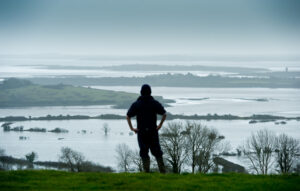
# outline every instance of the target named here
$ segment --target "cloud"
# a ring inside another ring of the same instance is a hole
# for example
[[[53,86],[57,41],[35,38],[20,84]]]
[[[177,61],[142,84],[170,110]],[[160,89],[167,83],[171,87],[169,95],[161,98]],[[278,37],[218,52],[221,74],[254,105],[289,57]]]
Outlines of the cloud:
[[[0,5],[0,51],[9,53],[28,52],[37,53],[42,52],[111,54],[214,54],[296,54],[300,48],[299,35],[300,31],[299,16],[300,3],[296,0],[247,0],[243,1],[235,0],[220,1],[214,0],[153,0],[149,1],[133,0],[87,0],[83,1],[75,0],[26,0],[22,1],[10,0],[1,0]]]

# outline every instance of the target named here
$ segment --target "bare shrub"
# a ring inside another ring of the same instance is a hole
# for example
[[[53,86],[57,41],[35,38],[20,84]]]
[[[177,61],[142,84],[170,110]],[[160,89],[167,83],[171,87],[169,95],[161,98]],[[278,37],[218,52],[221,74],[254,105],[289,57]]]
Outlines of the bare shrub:
[[[38,156],[37,153],[33,152],[29,153],[26,155],[25,156],[26,159],[29,163],[27,166],[28,169],[33,169],[34,168],[33,164],[34,160],[36,160]]]
[[[124,144],[118,144],[116,148],[117,156],[116,155],[118,162],[118,167],[119,167],[121,171],[125,172],[129,172],[132,165],[132,160],[133,152],[129,147],[128,145],[123,143]]]
[[[197,157],[196,155],[196,163],[198,168],[198,172],[203,173],[207,173],[211,170],[214,165],[213,158],[213,154],[218,147],[220,142],[224,139],[224,137],[219,135],[218,131],[214,129],[210,129],[206,127],[204,127],[201,134],[203,137],[200,147],[199,152]]]
[[[230,148],[229,143],[220,144],[225,137],[220,135],[217,130],[208,128],[200,123],[194,122],[189,122],[189,120],[186,124],[184,133],[186,141],[185,142],[185,149],[187,157],[186,163],[191,166],[193,174],[196,170],[201,173],[206,173],[210,171],[214,165],[213,158],[213,154],[217,151],[221,153],[226,151]]]
[[[276,162],[276,166],[278,167],[278,171],[281,173],[289,173],[293,171],[292,167],[295,162],[297,158],[299,158],[300,151],[300,147],[299,140],[293,139],[295,138],[290,137],[285,134],[282,134],[277,137],[276,136],[275,150],[276,156],[275,154]]]
[[[68,167],[71,172],[79,172],[83,171],[83,165],[85,157],[84,157],[82,153],[75,151],[68,147],[63,147],[61,150],[61,154],[59,158],[60,160],[61,161],[67,164]]]
[[[187,157],[187,159],[186,163],[190,165],[191,165],[192,171],[194,174],[197,163],[197,157],[199,154],[201,146],[202,143],[204,138],[203,134],[204,128],[200,123],[192,122],[187,122],[185,128],[185,135],[186,140],[185,145],[185,150]]]
[[[132,152],[131,155],[131,160],[133,164],[135,169],[137,170],[135,171],[142,172],[143,172],[143,165],[142,160],[139,154],[139,152],[140,151],[136,150]],[[151,164],[153,164],[152,161]]]
[[[250,169],[254,170],[257,174],[267,174],[274,162],[272,159],[272,153],[274,150],[275,139],[275,135],[270,131],[269,131],[265,129],[264,130],[260,130],[255,133],[254,133],[248,138],[243,146],[243,152],[246,157],[250,162]]]
[[[14,123],[8,122],[5,123],[0,126],[3,127],[3,131],[10,131],[11,129],[11,125]]]
[[[30,152],[32,153],[27,153],[29,154],[25,155],[26,160],[30,163],[32,164],[34,161],[35,160],[39,157],[38,156],[36,152]]]
[[[161,135],[161,143],[162,149],[166,156],[166,160],[169,162],[172,167],[173,174],[174,173],[180,173],[181,171],[182,166],[185,161],[186,157],[185,148],[185,135],[182,123],[178,122],[170,122],[172,123],[168,123],[167,127],[163,128]]]

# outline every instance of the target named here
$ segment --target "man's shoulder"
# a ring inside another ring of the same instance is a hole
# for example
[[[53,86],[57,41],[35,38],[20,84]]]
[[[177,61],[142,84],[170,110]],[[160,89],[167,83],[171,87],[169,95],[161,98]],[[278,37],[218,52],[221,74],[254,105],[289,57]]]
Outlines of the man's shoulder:
[[[161,104],[159,101],[153,98],[153,100],[152,101],[157,104]]]
[[[154,105],[160,105],[162,104],[153,97],[151,96],[146,98],[140,97],[134,102],[133,103],[132,105],[137,105],[135,106],[140,105],[146,105],[144,104],[149,105],[149,104]]]
[[[134,101],[131,105],[133,106],[136,106],[139,102],[139,100]]]
[[[140,106],[143,102],[141,99],[138,99],[132,103],[132,107],[136,107]]]

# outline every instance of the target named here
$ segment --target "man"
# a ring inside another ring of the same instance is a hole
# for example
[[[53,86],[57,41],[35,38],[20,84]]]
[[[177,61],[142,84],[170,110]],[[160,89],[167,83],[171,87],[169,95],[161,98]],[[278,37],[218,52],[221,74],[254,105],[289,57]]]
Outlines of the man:
[[[160,173],[165,173],[165,168],[162,156],[163,154],[159,142],[158,130],[161,128],[166,118],[166,112],[163,106],[151,96],[151,88],[148,84],[144,84],[141,88],[141,96],[132,104],[127,113],[127,121],[129,126],[131,130],[137,133],[138,142],[140,150],[140,156],[143,163],[143,167],[145,172],[150,172],[150,158],[148,154],[150,149],[151,153],[156,158]],[[137,124],[137,128],[133,128],[131,121],[131,118],[136,116]],[[162,115],[162,118],[158,126],[156,125],[157,119],[157,114]]]

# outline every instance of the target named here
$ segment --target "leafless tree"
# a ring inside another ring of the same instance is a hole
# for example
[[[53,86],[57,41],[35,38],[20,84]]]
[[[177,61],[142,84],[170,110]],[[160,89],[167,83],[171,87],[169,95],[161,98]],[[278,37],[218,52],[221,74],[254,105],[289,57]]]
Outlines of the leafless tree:
[[[243,152],[246,157],[250,162],[250,168],[254,170],[257,174],[267,174],[269,170],[272,166],[274,161],[272,159],[272,152],[274,151],[275,137],[275,136],[271,131],[264,129],[265,130],[260,130],[250,136],[246,141],[243,147]]]
[[[290,137],[285,134],[282,134],[277,137],[276,138],[275,149],[276,157],[275,155],[276,161],[276,165],[279,169],[278,171],[281,173],[289,173],[292,171],[292,167],[298,156],[299,159],[300,149],[300,147],[299,140],[293,139],[295,138]]]
[[[107,123],[104,123],[103,126],[103,128],[102,128],[105,134],[106,136],[110,130],[110,129]]]
[[[187,163],[191,165],[193,174],[195,172],[195,168],[197,164],[197,157],[199,154],[202,142],[206,138],[203,136],[205,131],[204,126],[203,126],[199,123],[194,122],[190,122],[188,121],[185,126],[185,140],[186,138],[185,146],[185,150],[187,157]]]
[[[169,162],[172,167],[173,174],[174,173],[180,173],[181,171],[182,166],[185,161],[186,157],[185,148],[185,134],[182,123],[178,122],[172,122],[167,124],[167,127],[163,128],[161,135],[161,144],[163,151],[164,152],[166,156],[166,160]]]
[[[131,160],[133,164],[134,165],[136,170],[139,172],[143,172],[143,165],[142,160],[139,154],[139,152],[140,151],[136,150],[132,152],[131,153]]]
[[[224,136],[220,136],[216,129],[210,129],[196,122],[187,122],[185,128],[185,136],[186,140],[185,145],[185,149],[187,154],[188,162],[191,165],[193,174],[196,170],[196,166],[198,168],[198,172],[203,173],[207,173],[214,165],[212,156],[215,151],[223,152],[227,149],[229,145],[224,143],[225,144],[220,144]]]
[[[200,147],[199,152],[197,157],[196,155],[196,163],[198,168],[198,172],[203,173],[207,173],[211,170],[214,165],[213,160],[213,154],[219,145],[219,144],[224,138],[224,137],[219,135],[218,131],[214,129],[210,129],[206,127],[204,128],[203,129],[201,135],[203,138]]]
[[[71,172],[79,172],[83,171],[83,168],[82,168],[84,161],[85,158],[82,153],[75,151],[68,147],[63,147],[61,150],[61,154],[59,158],[61,161],[67,163],[68,166]]]
[[[118,144],[116,151],[118,154],[117,158],[118,160],[118,165],[121,170],[122,171],[127,172],[133,170],[139,172],[144,172],[142,159],[139,154],[139,151],[137,150],[132,150],[125,144],[120,144],[119,146]],[[150,157],[150,160],[151,168],[153,171],[157,170],[158,172],[158,167],[154,158]]]
[[[117,145],[116,149],[117,155],[118,165],[121,170],[121,171],[128,172],[129,172],[130,169],[132,165],[132,160],[133,152],[129,147],[128,145],[123,143],[124,144],[121,144]]]

